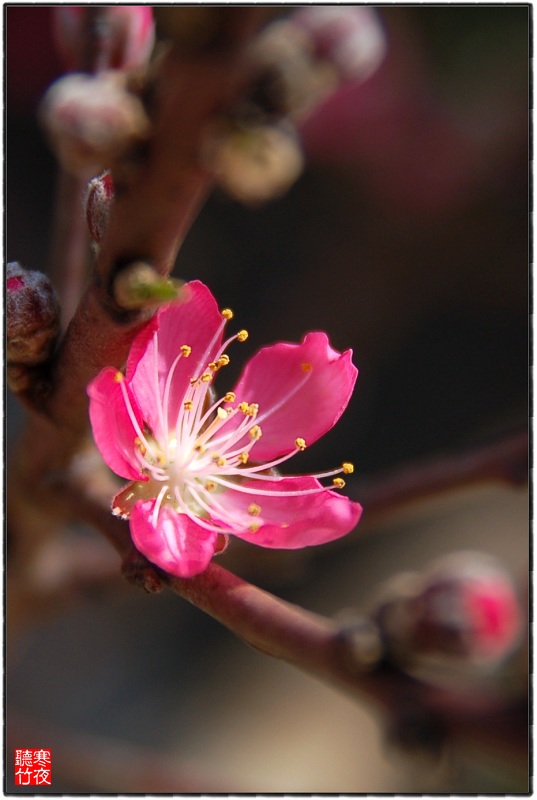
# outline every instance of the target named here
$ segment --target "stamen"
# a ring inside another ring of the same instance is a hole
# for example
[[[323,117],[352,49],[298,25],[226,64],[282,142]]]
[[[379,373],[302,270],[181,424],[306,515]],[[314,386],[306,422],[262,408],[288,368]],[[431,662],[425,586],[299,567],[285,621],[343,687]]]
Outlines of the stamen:
[[[260,426],[259,425],[255,425],[250,429],[249,434],[250,438],[255,441],[259,440],[260,439],[262,435],[262,431]]]
[[[182,352],[183,357],[187,358],[191,355],[192,349],[189,345],[183,344],[180,348],[181,354]]]
[[[335,488],[341,489],[345,487],[345,481],[341,478],[334,478],[333,480],[333,484]]]
[[[193,522],[206,530],[216,533],[235,533],[232,529],[219,526],[218,525],[209,523],[201,517],[191,512],[182,497],[177,488],[175,488],[175,495],[179,506],[182,512]],[[201,502],[199,497],[196,492],[195,493],[190,485],[190,490],[195,500],[203,507],[204,504]]]
[[[295,445],[299,451],[304,451],[306,448],[306,444],[305,440],[301,437],[298,437],[295,441]]]
[[[352,474],[354,471],[354,466],[352,463],[348,462],[343,462],[342,467],[344,474]]]
[[[236,394],[233,392],[227,392],[225,396],[224,397],[224,401],[227,402],[232,403],[234,402],[236,398]]]
[[[248,336],[248,331],[243,329],[237,334],[237,340],[242,343],[243,342],[247,340]]]
[[[258,516],[261,512],[261,508],[258,504],[254,503],[253,503],[249,505],[248,509],[248,513],[252,516]]]
[[[157,528],[158,519],[158,515],[164,498],[170,486],[165,485],[160,491],[155,504],[152,515],[152,525]]]
[[[230,361],[230,357],[227,354],[223,353],[217,360],[217,364],[219,368],[222,367],[229,365]]]
[[[232,319],[234,315],[232,310],[228,308],[224,308],[220,313],[223,318],[228,321]]]
[[[317,494],[328,491],[327,487],[321,486],[312,489],[292,490],[271,490],[259,488],[248,487],[241,484],[229,481],[219,475],[213,475],[214,481],[218,484],[242,493],[260,496],[296,497],[308,495]],[[272,476],[272,480],[278,480],[278,476]],[[259,478],[256,475],[256,480]]]
[[[191,411],[193,408],[193,404],[192,400],[188,400],[184,402],[183,406],[185,411]]]
[[[149,452],[154,456],[154,452],[151,446],[146,439],[135,416],[130,400],[122,373],[118,372],[115,377],[116,380],[120,385],[123,398],[128,415],[139,440]],[[121,374],[121,378],[117,377]]]
[[[139,447],[140,452],[143,456],[145,455],[147,451],[140,438],[138,437],[137,436],[134,440],[134,444]]]

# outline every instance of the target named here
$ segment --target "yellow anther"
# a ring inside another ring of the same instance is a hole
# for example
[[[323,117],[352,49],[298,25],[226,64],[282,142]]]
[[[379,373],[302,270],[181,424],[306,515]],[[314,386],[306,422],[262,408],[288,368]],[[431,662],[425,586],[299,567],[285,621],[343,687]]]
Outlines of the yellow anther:
[[[166,459],[163,454],[160,453],[157,458],[157,464],[158,462],[161,466],[162,465],[166,464]]]
[[[199,379],[195,377],[191,377],[193,378],[190,378],[190,384],[193,385],[197,383]]]
[[[236,398],[236,394],[233,392],[227,392],[224,398],[225,403],[226,402],[230,402],[230,403],[234,402]]]
[[[250,429],[249,434],[250,438],[256,441],[260,439],[262,435],[262,431],[260,426],[259,425],[255,425]]]
[[[256,403],[254,403],[249,405],[248,410],[248,415],[253,417],[257,414],[259,410],[259,405]]]
[[[244,402],[239,403],[238,408],[242,413],[247,414],[249,409],[249,404],[243,401]]]
[[[243,342],[247,340],[248,336],[248,331],[243,329],[237,334],[237,339],[239,342]]]
[[[190,356],[191,352],[191,347],[185,344],[180,347],[180,350],[182,354],[185,358]]]
[[[228,308],[224,308],[221,312],[222,317],[228,321],[232,319],[234,315],[232,310]]]
[[[261,508],[258,504],[254,503],[253,503],[249,505],[248,510],[248,514],[252,516],[259,516],[260,512],[261,512]]]
[[[299,449],[297,450],[304,451],[306,448],[306,444],[305,440],[301,437],[298,437],[295,441],[295,446]]]
[[[253,533],[256,533],[259,529],[261,527],[259,523],[253,523],[249,526],[248,530]]]
[[[216,489],[216,485],[215,481],[207,480],[204,485],[206,490],[210,492],[214,491]]]
[[[209,383],[212,379],[212,375],[209,373],[204,373],[201,377],[201,381],[205,383]]]
[[[217,415],[219,419],[223,420],[227,419],[228,415],[228,411],[225,409],[221,407],[220,406],[217,410]]]
[[[219,456],[219,454],[215,453],[212,457],[213,462],[219,467],[224,467],[226,464],[226,459],[223,457]]]
[[[341,478],[337,477],[333,479],[333,484],[335,488],[341,489],[345,487],[345,481]]]
[[[206,448],[205,446],[201,444],[198,444],[194,446],[194,450],[198,452],[198,453],[202,455],[206,452]]]
[[[124,375],[120,371],[116,371],[114,378],[115,381],[119,383],[123,381],[124,379]]]
[[[213,371],[216,371],[218,368],[218,366],[216,362],[212,362],[208,364],[208,368]]]
[[[301,364],[301,369],[305,372],[311,372],[313,368],[311,363],[305,362]]]
[[[249,457],[248,453],[246,452],[242,452],[238,457],[239,462],[244,465],[248,463]]]
[[[134,441],[134,443],[139,449],[142,455],[145,455],[147,451],[145,446],[142,443],[141,439],[137,436]]]
[[[192,400],[188,400],[184,402],[184,410],[189,411],[193,409],[193,404]]]
[[[222,354],[217,360],[217,364],[218,368],[225,366],[227,366],[230,362],[230,357],[226,354]]]
[[[352,474],[354,471],[354,466],[352,463],[348,462],[343,462],[342,467],[344,474]]]

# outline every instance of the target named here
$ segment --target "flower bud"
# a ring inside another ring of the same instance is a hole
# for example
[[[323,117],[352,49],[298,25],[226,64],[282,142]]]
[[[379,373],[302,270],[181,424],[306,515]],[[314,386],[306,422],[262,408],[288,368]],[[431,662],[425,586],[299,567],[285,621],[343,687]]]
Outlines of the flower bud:
[[[252,72],[253,78],[246,101],[246,113],[251,116],[270,119],[277,119],[287,115],[298,115],[316,103],[320,98],[330,92],[336,84],[335,76],[328,71],[319,69],[312,61],[309,34],[288,20],[279,20],[269,25],[249,46],[246,56]]]
[[[259,125],[243,126],[230,124],[213,127],[207,131],[202,148],[202,162],[214,175],[216,180],[224,190],[234,198],[246,204],[258,204],[274,198],[284,193],[300,175],[303,167],[303,159],[301,151],[292,131],[279,126]]]
[[[155,36],[152,8],[144,5],[136,6],[121,5],[97,7],[61,5],[53,8],[53,33],[58,52],[67,71],[81,71],[93,67],[85,62],[89,44],[89,39],[93,36],[96,61],[95,68],[128,70],[146,64],[153,48]]]
[[[108,166],[149,134],[149,123],[141,101],[126,90],[124,77],[118,73],[108,72],[94,77],[77,74],[64,77],[54,83],[46,93],[40,108],[40,117],[57,157],[67,171],[83,177],[96,173]]]
[[[314,59],[330,62],[335,68],[342,80],[365,80],[378,68],[385,54],[386,46],[384,33],[375,10],[364,6],[352,7],[331,7],[314,6],[297,11],[291,19],[292,23],[309,35]]]
[[[106,171],[94,178],[89,182],[85,200],[86,219],[90,235],[93,241],[98,244],[102,241],[108,225],[110,214],[114,199],[114,191],[113,180],[110,172]]]
[[[509,577],[496,561],[485,554],[464,552],[450,555],[433,564],[421,575],[400,579],[387,590],[387,595],[377,608],[375,616],[385,638],[391,657],[401,663],[416,663],[425,656],[487,666],[498,662],[511,653],[518,641],[521,628],[521,612],[514,587]]]
[[[28,369],[36,366],[48,359],[52,352],[60,329],[60,314],[59,305],[54,291],[47,277],[40,272],[26,270],[16,262],[7,263],[6,274],[6,344],[7,378],[8,384],[13,391],[24,391],[30,380]]]

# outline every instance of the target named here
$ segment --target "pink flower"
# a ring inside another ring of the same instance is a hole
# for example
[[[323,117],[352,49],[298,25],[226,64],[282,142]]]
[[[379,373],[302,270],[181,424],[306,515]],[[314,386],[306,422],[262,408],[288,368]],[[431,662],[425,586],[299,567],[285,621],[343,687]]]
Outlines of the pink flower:
[[[224,327],[233,314],[227,309],[221,312],[208,288],[198,281],[187,284],[187,300],[163,306],[133,342],[124,374],[108,366],[89,384],[90,416],[95,440],[108,467],[131,482],[113,500],[113,513],[129,519],[132,538],[139,551],[165,571],[181,577],[195,576],[206,568],[215,552],[223,550],[229,534],[265,547],[294,549],[324,543],[342,536],[354,528],[361,515],[361,506],[320,483],[319,479],[353,471],[352,463],[319,475],[281,477],[274,469],[331,429],[346,408],[358,373],[351,361],[351,351],[340,354],[331,348],[325,333],[309,333],[300,344],[280,343],[260,350],[246,366],[233,392],[216,400],[212,386],[216,375],[229,361],[226,350],[233,341],[244,341],[248,334],[243,330],[222,342]],[[344,480],[336,476],[331,487],[343,488]]]

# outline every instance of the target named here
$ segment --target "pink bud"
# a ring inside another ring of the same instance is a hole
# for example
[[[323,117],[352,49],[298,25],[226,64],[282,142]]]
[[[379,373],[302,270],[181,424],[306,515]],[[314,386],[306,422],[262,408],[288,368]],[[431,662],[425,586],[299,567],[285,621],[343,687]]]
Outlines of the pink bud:
[[[112,177],[110,171],[105,171],[100,175],[92,179],[89,183],[85,201],[86,218],[89,231],[91,237],[98,245],[102,240],[107,228],[110,214],[114,198],[114,189]]]
[[[512,582],[503,569],[491,559],[481,554],[460,553],[442,559],[425,574],[422,589],[412,603],[413,612],[415,616],[415,643],[425,650],[444,652],[478,659],[495,660],[504,657],[517,641],[521,625],[521,616],[518,602]]]
[[[148,135],[150,126],[142,103],[139,98],[127,90],[125,75],[116,71],[111,70],[94,76],[77,73],[65,76],[54,83],[47,92],[40,106],[40,119],[48,134],[50,142],[59,160],[68,172],[83,177],[88,177],[109,166]]]
[[[375,10],[362,6],[354,7],[315,6],[298,11],[291,18],[291,22],[310,35],[314,57],[330,62],[344,79],[365,79],[377,69],[385,54],[386,44],[383,30]]]
[[[514,586],[509,576],[493,558],[483,553],[462,552],[449,555],[439,560],[420,575],[397,576],[386,588],[383,601],[378,605],[375,616],[382,631],[389,653],[395,661],[412,665],[422,663],[423,658],[431,657],[449,662],[462,662],[489,665],[501,660],[510,654],[519,641],[522,615]]]
[[[73,6],[61,5],[53,9],[53,32],[57,48],[67,70],[83,70],[93,66],[100,69],[131,69],[145,64],[148,60],[154,45],[155,35],[152,8],[148,6],[135,6],[119,5],[108,7]],[[96,65],[88,65],[85,61],[91,33],[94,37],[97,61]]]
[[[6,353],[8,365],[12,363],[30,365],[41,363],[49,356],[59,331],[59,305],[53,289],[47,277],[40,272],[26,270],[16,262],[7,263],[6,274]]]

